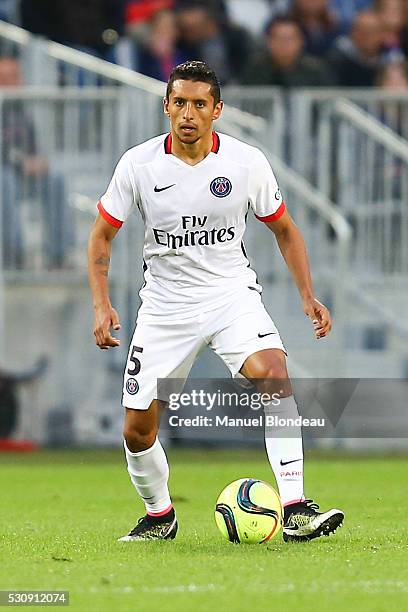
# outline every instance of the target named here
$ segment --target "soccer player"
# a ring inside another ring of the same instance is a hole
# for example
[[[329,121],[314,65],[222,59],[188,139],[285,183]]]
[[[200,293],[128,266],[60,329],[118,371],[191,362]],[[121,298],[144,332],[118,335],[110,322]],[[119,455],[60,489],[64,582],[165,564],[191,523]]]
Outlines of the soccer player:
[[[248,208],[274,233],[282,254],[298,288],[306,315],[312,320],[316,339],[326,337],[332,326],[329,310],[315,298],[303,237],[288,213],[269,162],[257,148],[213,130],[213,122],[220,117],[223,107],[218,78],[204,62],[190,61],[176,67],[169,78],[163,109],[170,120],[170,133],[156,137],[125,152],[118,164],[107,190],[98,204],[99,214],[91,232],[88,251],[89,275],[95,312],[94,336],[98,347],[105,350],[120,345],[113,332],[120,330],[119,318],[109,299],[108,275],[112,241],[133,209],[138,208],[145,224],[144,259],[145,283],[140,292],[142,300],[124,374],[123,403],[125,409],[124,446],[130,478],[146,507],[146,514],[122,541],[175,538],[177,522],[168,487],[169,469],[165,453],[157,436],[162,400],[157,393],[157,379],[176,378],[185,380],[201,348],[207,344],[223,359],[233,375],[241,374],[262,391],[268,388],[268,381],[278,381],[282,392],[279,406],[266,404],[264,413],[291,419],[299,416],[286,367],[286,351],[276,328],[261,300],[261,287],[247,259],[242,241]],[[268,458],[276,479],[284,509],[284,540],[308,540],[334,532],[344,519],[344,513],[336,508],[319,514],[317,505],[305,499],[303,485],[303,452],[301,431],[298,427],[296,434],[267,436],[265,440]]]

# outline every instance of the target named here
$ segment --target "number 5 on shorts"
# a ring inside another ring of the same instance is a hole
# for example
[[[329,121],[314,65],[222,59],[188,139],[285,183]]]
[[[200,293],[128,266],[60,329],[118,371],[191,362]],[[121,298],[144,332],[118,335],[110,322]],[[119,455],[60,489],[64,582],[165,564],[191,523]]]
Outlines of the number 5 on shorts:
[[[140,372],[141,366],[140,360],[134,355],[137,353],[141,353],[143,352],[143,348],[135,346],[132,346],[131,352],[129,357],[129,361],[133,363],[133,367],[129,367],[127,371],[128,374],[134,376],[138,374]]]

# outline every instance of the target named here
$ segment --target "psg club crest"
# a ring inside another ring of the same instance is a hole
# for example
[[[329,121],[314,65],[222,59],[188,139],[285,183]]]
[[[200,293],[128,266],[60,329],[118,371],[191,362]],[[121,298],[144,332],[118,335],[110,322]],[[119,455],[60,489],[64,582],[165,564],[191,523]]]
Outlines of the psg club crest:
[[[126,383],[126,388],[127,392],[131,395],[135,395],[138,391],[139,389],[139,385],[136,379],[132,378],[129,378]]]
[[[227,178],[223,177],[218,177],[211,182],[210,186],[210,190],[213,195],[220,198],[226,197],[231,194],[232,189],[232,185],[231,181]]]

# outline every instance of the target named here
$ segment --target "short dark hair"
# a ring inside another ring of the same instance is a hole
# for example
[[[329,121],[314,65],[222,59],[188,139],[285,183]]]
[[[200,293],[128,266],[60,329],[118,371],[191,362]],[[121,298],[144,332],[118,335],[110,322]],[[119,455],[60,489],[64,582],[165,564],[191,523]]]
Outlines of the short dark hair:
[[[274,28],[283,25],[293,25],[302,35],[302,31],[300,27],[298,22],[289,15],[287,14],[279,14],[273,17],[265,26],[265,32],[268,36]]]
[[[206,13],[207,18],[212,19],[219,21],[220,8],[218,4],[217,0],[178,0],[174,8],[175,8],[176,13],[181,13],[185,11],[200,10]]]
[[[188,61],[175,67],[170,75],[166,92],[166,98],[168,101],[172,90],[174,81],[179,80],[187,80],[196,82],[200,81],[211,85],[211,94],[214,99],[216,105],[221,101],[221,95],[220,84],[215,72],[204,62],[200,61]]]

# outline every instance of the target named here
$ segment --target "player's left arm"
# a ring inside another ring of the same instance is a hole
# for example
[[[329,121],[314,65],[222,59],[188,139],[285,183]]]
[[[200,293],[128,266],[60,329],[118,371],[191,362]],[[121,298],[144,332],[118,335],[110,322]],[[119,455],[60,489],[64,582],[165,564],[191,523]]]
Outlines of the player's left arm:
[[[332,325],[332,321],[329,309],[315,298],[311,275],[309,261],[305,244],[302,234],[287,211],[287,210],[276,220],[264,223],[274,233],[283,257],[297,285],[303,304],[303,309],[305,313],[313,322],[316,338],[319,339],[325,337],[330,332]]]

